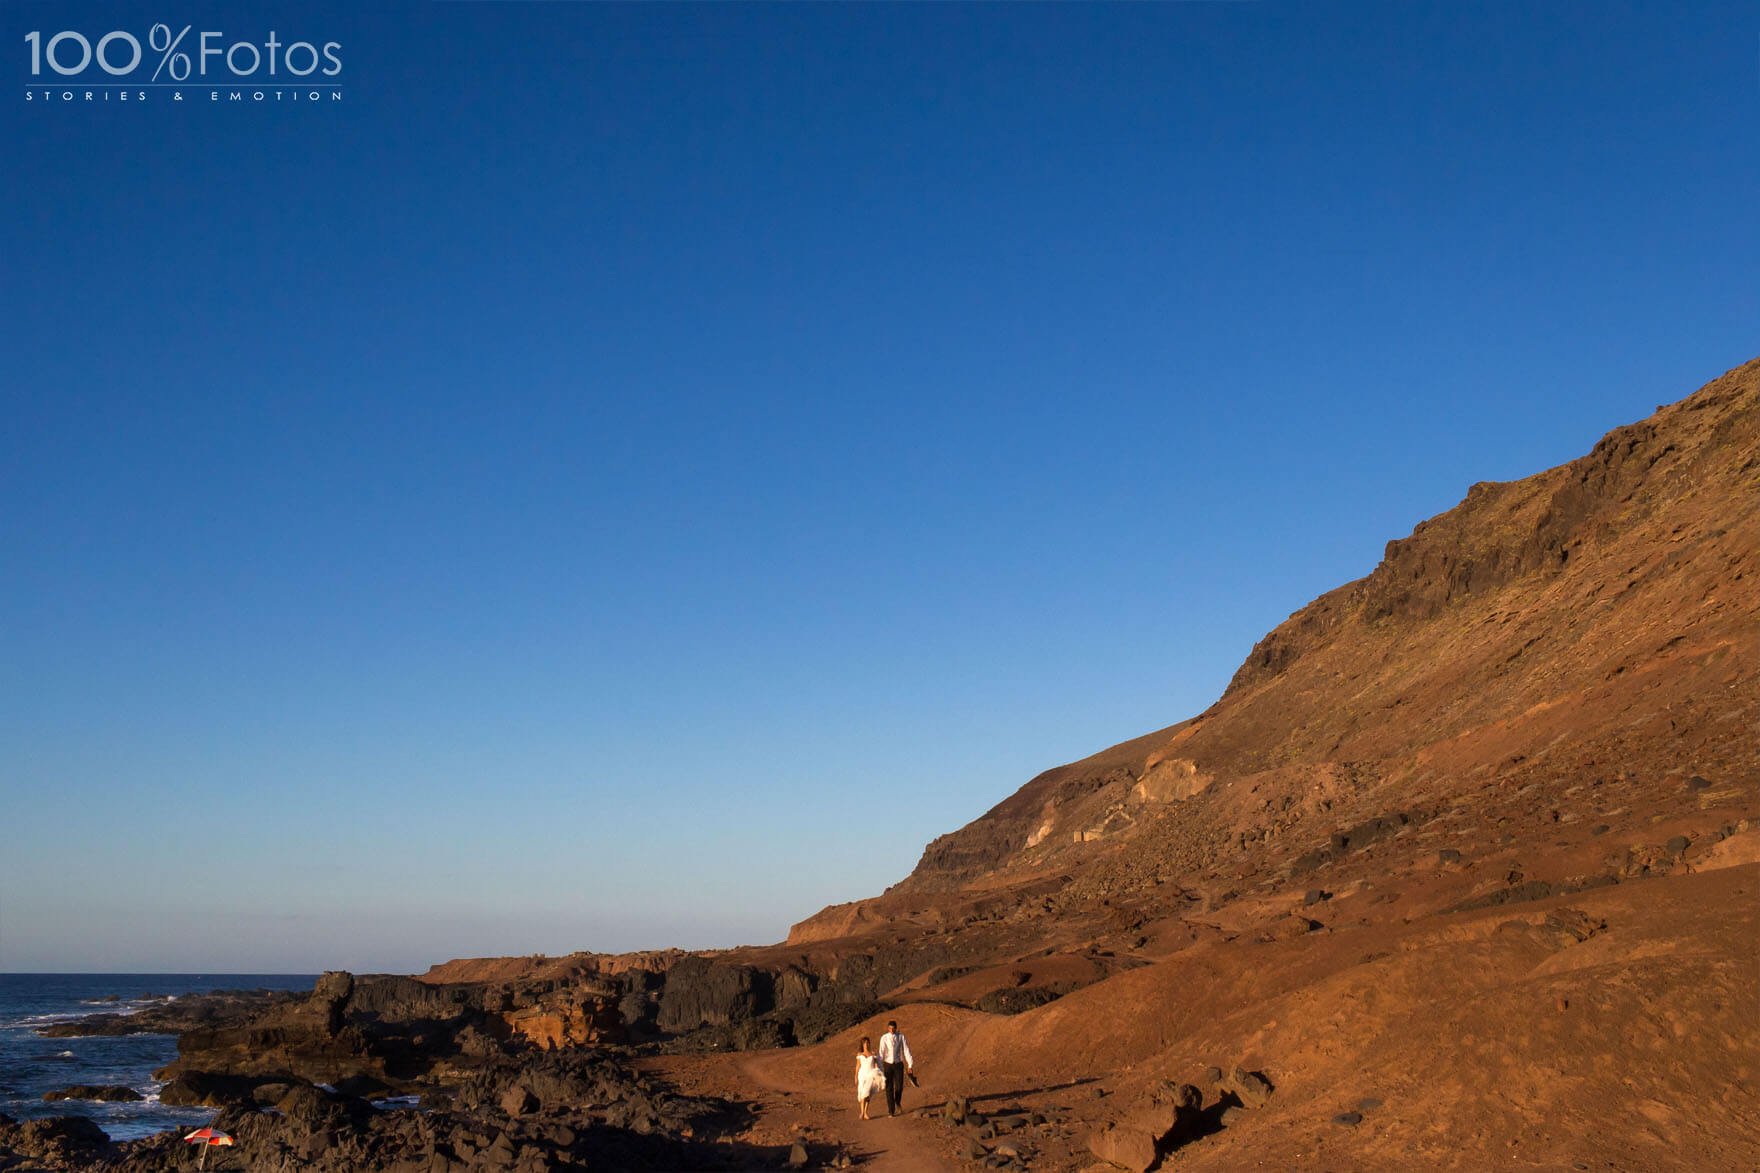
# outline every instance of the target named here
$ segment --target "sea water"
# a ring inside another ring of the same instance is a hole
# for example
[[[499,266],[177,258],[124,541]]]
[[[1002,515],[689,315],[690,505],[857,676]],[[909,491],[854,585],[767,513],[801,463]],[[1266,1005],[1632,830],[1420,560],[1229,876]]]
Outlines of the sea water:
[[[310,990],[317,975],[199,974],[0,974],[0,1112],[17,1120],[75,1114],[91,1117],[114,1141],[142,1137],[168,1128],[203,1125],[215,1115],[213,1109],[164,1106],[158,1100],[160,1086],[151,1073],[176,1058],[176,1036],[163,1034],[53,1038],[38,1036],[37,1028],[95,1013],[130,1013],[170,996],[225,990]],[[44,1102],[43,1094],[78,1084],[128,1086],[145,1097],[140,1102],[112,1103],[72,1100]]]

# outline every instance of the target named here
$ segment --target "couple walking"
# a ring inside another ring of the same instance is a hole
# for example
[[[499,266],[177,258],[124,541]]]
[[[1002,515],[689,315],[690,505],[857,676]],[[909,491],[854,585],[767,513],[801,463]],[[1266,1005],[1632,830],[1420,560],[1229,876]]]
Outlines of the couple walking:
[[[896,1021],[889,1021],[887,1033],[881,1037],[878,1053],[870,1049],[870,1037],[864,1035],[861,1039],[861,1049],[857,1056],[857,1091],[861,1120],[870,1119],[869,1104],[871,1096],[883,1087],[889,1116],[896,1115],[901,1107],[904,1080],[908,1076],[915,1083],[914,1066],[908,1042],[898,1030]]]

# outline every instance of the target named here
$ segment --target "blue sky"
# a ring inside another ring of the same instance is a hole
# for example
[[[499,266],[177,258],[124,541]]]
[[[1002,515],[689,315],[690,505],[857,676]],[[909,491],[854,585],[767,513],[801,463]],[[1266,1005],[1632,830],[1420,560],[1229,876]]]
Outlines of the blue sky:
[[[1757,352],[1756,11],[1752,4],[719,4],[182,5],[9,4],[13,91],[5,98],[0,503],[0,970],[412,970],[451,956],[773,941],[824,904],[871,895],[908,873],[926,841],[973,818],[1036,773],[1205,708],[1257,638],[1314,595],[1373,569],[1383,546],[1484,479],[1513,479],[1562,461]],[[145,101],[84,101],[84,84],[32,85],[26,33],[133,31],[161,20],[242,39],[337,41],[344,99],[293,104],[153,87]]]

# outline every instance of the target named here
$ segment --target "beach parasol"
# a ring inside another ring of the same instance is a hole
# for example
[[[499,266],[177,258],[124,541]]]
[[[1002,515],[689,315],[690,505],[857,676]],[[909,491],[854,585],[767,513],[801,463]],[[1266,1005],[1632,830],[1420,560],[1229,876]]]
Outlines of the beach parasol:
[[[210,1127],[205,1127],[187,1134],[184,1138],[185,1143],[199,1144],[203,1146],[199,1163],[199,1167],[205,1168],[205,1157],[208,1146],[230,1146],[235,1144],[234,1138],[228,1134]]]

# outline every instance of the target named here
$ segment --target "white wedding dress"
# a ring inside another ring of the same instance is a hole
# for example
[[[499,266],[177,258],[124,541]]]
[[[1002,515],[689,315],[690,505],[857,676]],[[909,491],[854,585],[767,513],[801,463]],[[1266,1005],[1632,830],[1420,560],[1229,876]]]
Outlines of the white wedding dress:
[[[882,1092],[884,1088],[884,1076],[878,1055],[871,1054],[865,1055],[857,1053],[858,1067],[856,1081],[856,1088],[858,1101]]]

